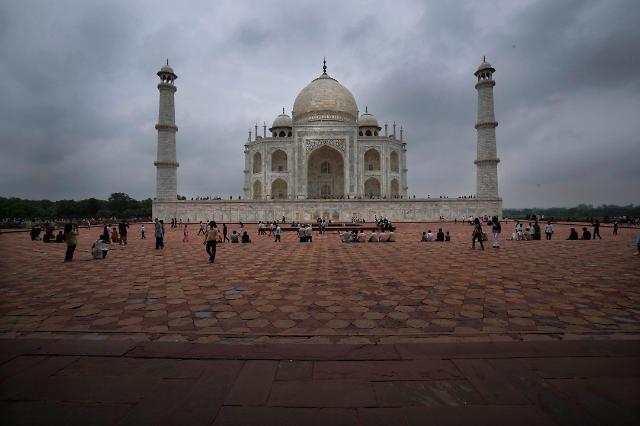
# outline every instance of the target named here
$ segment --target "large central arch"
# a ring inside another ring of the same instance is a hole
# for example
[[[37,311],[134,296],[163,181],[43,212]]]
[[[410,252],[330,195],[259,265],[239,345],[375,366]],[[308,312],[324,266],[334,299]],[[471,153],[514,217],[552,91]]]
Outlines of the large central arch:
[[[335,149],[325,145],[315,150],[309,155],[307,163],[307,198],[340,198],[344,197],[345,174],[344,169],[344,160],[341,153]]]

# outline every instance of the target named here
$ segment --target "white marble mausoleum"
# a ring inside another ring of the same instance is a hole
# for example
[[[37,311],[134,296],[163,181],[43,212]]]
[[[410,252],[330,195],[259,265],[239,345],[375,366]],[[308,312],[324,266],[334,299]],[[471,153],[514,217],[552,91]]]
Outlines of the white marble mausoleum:
[[[268,221],[284,217],[288,220],[309,221],[319,217],[348,222],[355,216],[371,221],[376,216],[396,221],[425,221],[483,215],[501,215],[502,204],[498,194],[496,141],[493,105],[494,68],[484,60],[475,73],[478,94],[477,145],[477,185],[475,198],[416,199],[408,197],[406,154],[407,146],[402,128],[397,132],[397,124],[380,126],[378,120],[367,108],[361,115],[355,98],[347,88],[328,74],[325,62],[322,74],[313,80],[296,96],[290,116],[283,109],[269,128],[264,125],[259,136],[257,124],[244,145],[244,200],[177,200],[177,171],[175,110],[174,101],[176,74],[168,64],[158,72],[160,97],[158,135],[156,196],[153,203],[153,216],[163,219],[177,218],[187,221],[215,220],[225,222],[242,222]]]

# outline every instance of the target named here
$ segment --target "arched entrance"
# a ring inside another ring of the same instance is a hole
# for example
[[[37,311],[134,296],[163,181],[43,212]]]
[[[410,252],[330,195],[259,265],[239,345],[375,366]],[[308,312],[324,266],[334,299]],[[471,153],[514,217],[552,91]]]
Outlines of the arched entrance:
[[[344,195],[344,161],[340,152],[328,146],[322,146],[311,153],[308,158],[307,179],[307,194],[308,198],[342,198]]]
[[[280,178],[273,180],[271,187],[271,199],[287,199],[287,182]]]
[[[287,172],[287,154],[282,150],[279,149],[272,153],[271,170],[273,172]]]
[[[379,198],[381,194],[381,187],[380,182],[377,178],[371,177],[365,181],[364,188],[365,196],[369,198]]]
[[[365,171],[380,171],[380,154],[378,150],[374,149],[370,149],[365,152],[364,157]]]
[[[259,180],[255,180],[253,184],[253,196],[252,198],[256,200],[262,199],[262,186],[260,181]]]
[[[394,198],[398,198],[399,196],[399,184],[397,179],[393,179],[391,182],[390,187],[390,192],[392,197]]]

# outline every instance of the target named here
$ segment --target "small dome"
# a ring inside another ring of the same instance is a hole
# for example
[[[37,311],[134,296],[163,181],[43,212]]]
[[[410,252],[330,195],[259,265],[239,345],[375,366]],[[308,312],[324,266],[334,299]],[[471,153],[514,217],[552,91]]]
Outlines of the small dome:
[[[292,120],[290,116],[288,115],[283,111],[283,113],[277,116],[273,122],[272,127],[273,128],[291,128],[292,126]]]
[[[357,119],[358,108],[355,99],[349,90],[324,72],[321,76],[315,79],[299,92],[295,100],[293,108],[294,116],[297,120],[304,115],[311,113],[318,113],[323,112],[330,113],[334,112],[341,113],[349,117],[353,120]]]
[[[478,68],[474,74],[477,74],[481,72],[486,70],[490,70],[491,72],[495,72],[495,70],[491,64],[489,63],[483,58],[483,61]]]
[[[380,129],[378,122],[374,115],[371,114],[367,112],[366,112],[360,116],[359,121],[359,127],[375,127],[379,129]]]

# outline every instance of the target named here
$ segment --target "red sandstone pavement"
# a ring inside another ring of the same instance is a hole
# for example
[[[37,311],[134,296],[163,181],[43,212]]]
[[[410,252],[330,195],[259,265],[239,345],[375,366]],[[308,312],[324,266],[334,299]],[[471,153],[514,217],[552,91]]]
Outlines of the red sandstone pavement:
[[[470,251],[468,225],[441,225],[453,233],[452,243],[419,243],[419,234],[437,224],[400,224],[397,243],[341,244],[335,234],[315,236],[312,244],[300,244],[288,233],[279,245],[252,232],[254,244],[221,244],[215,265],[209,265],[195,226],[191,226],[191,243],[181,243],[182,231],[169,231],[165,250],[155,252],[152,239],[140,241],[133,226],[127,247],[116,246],[103,261],[90,260],[88,249],[100,230],[82,231],[75,262],[63,265],[64,246],[29,241],[27,234],[0,234],[0,417],[4,424],[392,424],[638,424],[638,377],[640,373],[640,256],[633,256],[636,230],[624,229],[614,238],[606,228],[603,241],[565,241],[569,228],[557,225],[553,241],[503,242],[501,250]]]
[[[0,344],[0,412],[3,425],[142,425],[465,425],[636,425],[640,420],[640,344],[637,340],[613,341],[500,342],[367,345],[338,345],[270,344],[240,345],[117,341],[95,342],[78,340],[20,339],[1,339]]]

